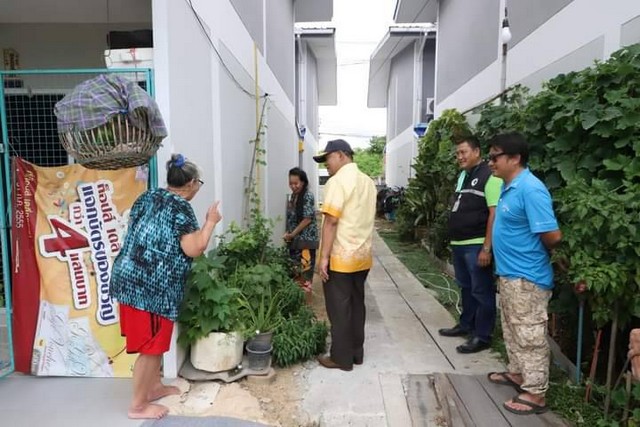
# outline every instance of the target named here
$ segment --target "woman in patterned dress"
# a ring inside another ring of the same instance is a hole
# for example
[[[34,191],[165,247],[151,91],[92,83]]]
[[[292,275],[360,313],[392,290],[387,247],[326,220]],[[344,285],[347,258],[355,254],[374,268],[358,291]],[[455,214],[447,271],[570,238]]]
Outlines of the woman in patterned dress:
[[[174,154],[167,164],[167,188],[148,189],[136,201],[131,210],[128,228],[121,251],[114,261],[110,286],[110,296],[118,301],[122,336],[126,336],[126,352],[139,354],[133,368],[133,397],[128,412],[129,419],[160,418],[168,414],[168,407],[150,402],[167,395],[181,393],[177,387],[163,385],[159,376],[162,355],[170,348],[173,325],[176,321],[192,259],[202,254],[207,247],[215,226],[221,219],[217,202],[208,208],[204,225],[200,229],[194,212],[189,202],[197,193],[203,184],[197,166],[179,154]]]
[[[313,277],[317,250],[319,241],[314,196],[308,189],[309,183],[307,175],[302,169],[296,167],[289,171],[289,186],[292,192],[287,207],[287,215],[286,232],[283,237],[289,246],[290,254],[297,268],[297,275],[296,280],[307,294],[311,295]]]

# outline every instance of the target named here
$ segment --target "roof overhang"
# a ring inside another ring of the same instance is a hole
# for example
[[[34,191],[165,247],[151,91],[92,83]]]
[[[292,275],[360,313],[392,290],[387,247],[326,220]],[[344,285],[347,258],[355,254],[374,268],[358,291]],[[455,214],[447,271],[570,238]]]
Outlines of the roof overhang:
[[[432,38],[436,38],[436,27],[432,24],[418,24],[414,25],[398,25],[389,27],[389,30],[371,56],[370,60],[367,105],[370,108],[383,108],[387,106],[387,91],[389,80],[389,76],[392,59],[410,44],[423,37]]]
[[[331,21],[333,17],[333,0],[294,0],[294,10],[295,22],[306,22]]]
[[[438,0],[397,0],[394,15],[394,21],[397,23],[429,23],[437,21],[438,7]]]
[[[316,59],[317,67],[318,89],[318,104],[324,106],[337,104],[337,61],[335,45],[335,28],[331,27],[304,27],[296,24],[295,33],[307,46],[313,53]]]

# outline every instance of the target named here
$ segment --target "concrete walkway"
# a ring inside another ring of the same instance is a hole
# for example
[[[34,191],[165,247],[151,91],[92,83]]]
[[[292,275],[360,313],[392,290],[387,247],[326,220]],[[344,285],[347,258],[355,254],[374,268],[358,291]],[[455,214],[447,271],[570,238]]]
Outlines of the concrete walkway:
[[[480,374],[505,368],[496,356],[487,351],[472,355],[459,355],[454,348],[464,341],[460,338],[442,338],[437,333],[437,329],[454,325],[452,316],[391,252],[382,240],[375,235],[375,264],[369,276],[366,290],[367,320],[364,364],[349,372],[323,369],[315,361],[305,363],[305,373],[301,385],[304,390],[302,404],[311,421],[316,421],[322,426],[389,426],[394,427],[443,425],[438,423],[439,413],[433,392],[412,379],[419,375],[441,372]],[[119,379],[38,378],[16,375],[0,380],[0,425],[13,427],[32,426],[75,426],[114,427],[139,426],[141,422],[127,420],[123,412],[130,400],[131,380]]]
[[[313,420],[318,420],[321,426],[412,426],[412,417],[415,425],[438,425],[437,405],[431,392],[425,390],[422,414],[427,413],[425,423],[416,423],[416,414],[410,413],[411,402],[406,401],[409,394],[409,379],[411,375],[441,372],[453,372],[465,374],[482,374],[492,371],[505,370],[497,355],[486,351],[470,355],[463,355],[456,352],[455,347],[465,341],[461,338],[445,338],[438,335],[438,328],[453,326],[455,322],[452,316],[436,299],[404,266],[392,253],[381,238],[376,234],[374,242],[375,264],[369,275],[366,298],[367,314],[364,364],[349,372],[330,370],[318,366],[308,376],[307,390],[304,396],[303,406]]]

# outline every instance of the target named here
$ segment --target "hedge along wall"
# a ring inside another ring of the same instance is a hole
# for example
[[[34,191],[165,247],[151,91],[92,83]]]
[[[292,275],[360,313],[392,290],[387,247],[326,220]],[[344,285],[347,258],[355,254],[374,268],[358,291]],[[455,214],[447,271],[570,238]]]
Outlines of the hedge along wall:
[[[613,53],[610,59],[578,72],[560,75],[548,82],[540,93],[530,97],[523,88],[515,88],[501,105],[486,105],[479,110],[481,117],[475,129],[482,141],[509,130],[521,131],[527,138],[531,148],[531,168],[547,185],[552,192],[565,241],[554,257],[568,260],[569,270],[558,281],[565,284],[586,283],[586,295],[594,321],[599,328],[616,316],[622,327],[632,316],[640,316],[640,180],[640,45],[633,45]]]
[[[413,166],[415,172],[414,177],[410,179],[402,202],[398,210],[397,225],[401,238],[415,238],[414,228],[422,226],[426,227],[428,231],[425,237],[434,255],[444,259],[448,258],[447,221],[451,197],[453,193],[459,170],[455,162],[454,149],[454,141],[470,134],[470,129],[464,117],[458,112],[454,110],[445,110],[438,119],[430,122],[427,132],[418,144],[418,153]]]

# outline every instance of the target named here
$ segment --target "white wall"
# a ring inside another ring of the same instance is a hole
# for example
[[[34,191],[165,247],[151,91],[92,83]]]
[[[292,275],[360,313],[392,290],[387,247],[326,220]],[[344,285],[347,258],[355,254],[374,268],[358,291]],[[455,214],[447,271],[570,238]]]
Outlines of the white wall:
[[[253,93],[255,84],[254,59],[254,42],[229,0],[208,1],[204,0],[193,0],[193,5],[202,19],[227,69],[222,66],[220,58],[210,46],[186,2],[171,0],[153,0],[154,53],[155,57],[156,98],[169,129],[169,137],[158,155],[160,183],[164,183],[165,175],[163,166],[172,152],[181,152],[194,159],[202,167],[206,184],[194,200],[194,207],[199,219],[203,220],[207,204],[214,200],[221,200],[223,219],[216,232],[225,231],[231,221],[242,222],[245,181],[249,174],[252,146],[249,142],[256,136],[256,102],[239,87]],[[259,91],[270,94],[263,143],[266,153],[267,166],[261,168],[259,178],[262,202],[265,214],[273,218],[284,213],[284,202],[287,191],[287,170],[297,164],[297,138],[295,130],[294,106],[269,67],[263,55],[257,51]],[[174,377],[184,357],[184,353],[173,350],[165,359],[165,376]],[[284,225],[280,222],[274,233],[277,242],[284,231]]]
[[[520,82],[524,83],[538,81],[534,88],[539,88],[539,78],[533,78],[533,74],[541,72],[546,75],[542,70],[551,65],[555,74],[584,68],[591,65],[595,59],[604,59],[621,46],[621,25],[640,15],[640,2],[636,0],[622,0],[614,2],[605,2],[598,0],[574,0],[531,34],[509,50],[507,60],[507,86]],[[498,59],[445,99],[437,99],[436,115],[448,108],[456,108],[463,111],[499,93],[501,54]],[[593,42],[603,37],[602,49],[595,48]],[[439,45],[439,49],[446,49],[446,46]],[[584,51],[592,52],[585,56]],[[500,52],[499,45],[495,47]]]
[[[413,176],[413,171],[411,167],[414,161],[414,157],[418,154],[417,149],[417,141],[414,135],[412,127],[406,129],[387,143],[385,165],[385,179],[387,186],[392,187],[399,186],[406,187],[408,183],[408,179]]]
[[[301,167],[307,174],[310,185],[310,189],[313,193],[317,204],[319,199],[318,194],[319,189],[318,180],[318,165],[312,157],[320,151],[319,143],[317,139],[319,128],[319,117],[318,110],[319,98],[318,75],[318,63],[308,42],[303,39],[297,45],[296,54],[298,58],[296,80],[297,87],[298,117],[299,124],[304,125],[306,129],[302,155],[298,154],[295,165]]]
[[[310,184],[310,188],[315,197],[316,205],[318,205],[319,197],[319,164],[313,160],[313,156],[317,154],[320,150],[319,143],[313,135],[307,135],[305,137],[302,164],[302,168],[307,174]]]

